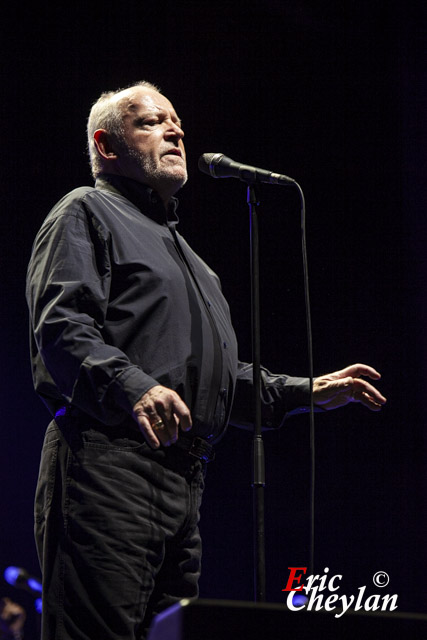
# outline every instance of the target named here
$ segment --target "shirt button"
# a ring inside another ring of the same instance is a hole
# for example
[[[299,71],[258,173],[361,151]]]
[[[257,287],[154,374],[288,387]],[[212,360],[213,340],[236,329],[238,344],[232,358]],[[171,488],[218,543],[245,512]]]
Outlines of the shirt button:
[[[223,342],[223,345],[224,349],[227,349],[228,346],[226,342]]]

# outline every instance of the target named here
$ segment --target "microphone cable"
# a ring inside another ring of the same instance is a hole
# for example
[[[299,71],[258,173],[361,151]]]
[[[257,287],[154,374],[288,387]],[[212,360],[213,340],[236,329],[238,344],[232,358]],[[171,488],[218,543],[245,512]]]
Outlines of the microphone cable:
[[[306,210],[304,193],[300,185],[295,180],[294,185],[297,189],[300,197],[301,217],[301,233],[302,255],[305,307],[309,376],[310,410],[309,438],[310,442],[310,465],[309,508],[310,530],[309,538],[310,542],[309,559],[309,564],[310,574],[314,576],[314,558],[315,536],[315,474],[316,470],[315,463],[315,436],[314,413],[313,384],[313,354],[312,331],[310,301],[308,268],[306,226]]]

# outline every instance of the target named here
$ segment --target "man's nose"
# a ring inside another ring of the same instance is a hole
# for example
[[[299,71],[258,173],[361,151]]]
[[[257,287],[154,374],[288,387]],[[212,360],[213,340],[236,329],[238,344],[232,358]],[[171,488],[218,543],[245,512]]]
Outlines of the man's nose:
[[[184,132],[180,125],[171,120],[167,123],[168,125],[165,134],[169,136],[175,137],[181,140],[184,136]]]

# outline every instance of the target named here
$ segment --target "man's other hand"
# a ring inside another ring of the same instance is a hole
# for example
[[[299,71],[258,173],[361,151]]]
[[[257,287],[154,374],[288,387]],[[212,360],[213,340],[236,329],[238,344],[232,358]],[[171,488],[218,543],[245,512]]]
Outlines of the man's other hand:
[[[192,424],[190,411],[178,394],[174,390],[158,385],[153,387],[146,393],[141,398],[133,407],[133,417],[137,423],[147,442],[154,450],[161,445],[168,446],[176,442],[178,438],[179,430],[187,431],[191,428]]]
[[[338,408],[352,402],[360,402],[372,411],[379,411],[386,402],[386,398],[371,384],[360,377],[365,376],[373,380],[378,380],[382,377],[377,371],[368,365],[360,364],[354,364],[335,372],[317,377],[313,382],[313,400],[315,404],[327,410]]]

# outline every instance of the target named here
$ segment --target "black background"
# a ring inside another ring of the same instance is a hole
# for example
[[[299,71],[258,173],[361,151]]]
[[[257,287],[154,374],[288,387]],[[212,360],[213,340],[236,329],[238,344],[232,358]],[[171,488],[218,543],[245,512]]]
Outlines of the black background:
[[[44,2],[8,10],[2,22],[2,72],[1,349],[1,527],[0,570],[12,563],[40,575],[32,537],[32,504],[42,440],[49,415],[31,388],[24,281],[33,238],[49,209],[66,192],[91,180],[86,154],[85,125],[89,108],[103,90],[116,89],[143,79],[156,83],[172,101],[184,123],[190,180],[180,194],[180,231],[220,277],[232,311],[243,360],[250,360],[249,228],[245,186],[237,180],[215,181],[197,171],[197,159],[202,152],[221,152],[237,160],[293,176],[302,186],[307,202],[307,226],[315,375],[359,361],[373,365],[384,374],[379,386],[389,402],[380,415],[356,405],[316,417],[316,571],[343,574],[342,593],[353,594],[364,584],[373,593],[372,575],[381,569],[391,575],[387,593],[398,593],[400,611],[426,611],[425,548],[426,437],[424,421],[426,338],[426,98],[426,10],[423,2],[308,1],[117,2],[103,2],[71,3],[66,7]],[[264,185],[259,192],[262,330],[262,362],[272,370],[301,375],[308,374],[298,195],[291,189]],[[253,584],[250,434],[230,428],[208,473],[201,527],[205,539],[201,596],[252,600]],[[265,434],[267,477],[266,498],[267,600],[281,603],[289,566],[306,566],[309,560],[309,426],[307,416],[291,418],[280,432]],[[31,598],[3,583],[2,591],[29,608],[28,636],[35,634]]]

